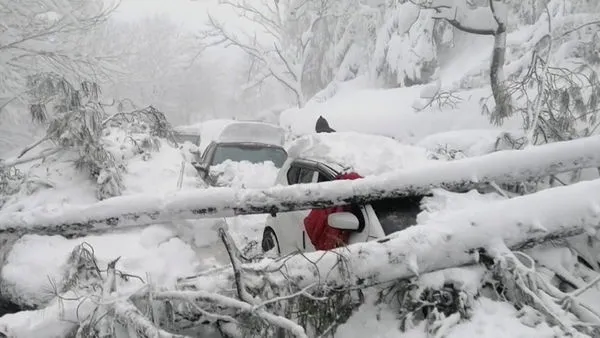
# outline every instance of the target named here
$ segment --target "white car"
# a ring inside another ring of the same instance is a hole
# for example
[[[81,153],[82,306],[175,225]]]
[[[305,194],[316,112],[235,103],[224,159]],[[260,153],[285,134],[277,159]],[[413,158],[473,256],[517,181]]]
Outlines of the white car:
[[[276,185],[292,185],[330,181],[340,174],[354,171],[364,177],[384,173],[396,169],[418,166],[431,161],[425,149],[402,144],[387,137],[354,133],[331,133],[304,136],[296,141],[288,150],[288,158],[278,173]],[[378,200],[367,205],[352,205],[352,212],[343,212],[331,214],[328,219],[329,226],[353,231],[349,239],[349,244],[377,239],[416,224],[416,217],[420,210],[421,196]],[[276,254],[283,255],[299,251],[306,252],[315,250],[304,229],[304,220],[311,210],[300,210],[268,216],[262,239],[262,248],[265,253],[274,250]]]

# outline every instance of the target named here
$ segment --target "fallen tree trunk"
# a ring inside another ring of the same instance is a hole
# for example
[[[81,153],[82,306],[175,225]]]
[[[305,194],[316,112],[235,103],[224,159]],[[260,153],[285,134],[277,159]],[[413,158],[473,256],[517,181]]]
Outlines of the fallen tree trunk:
[[[550,189],[530,195],[494,202],[487,205],[459,210],[437,221],[415,226],[376,241],[355,244],[339,249],[327,252],[322,251],[296,255],[279,260],[263,260],[259,262],[243,264],[241,270],[267,275],[271,283],[283,285],[289,281],[298,288],[303,288],[315,283],[328,285],[333,288],[360,287],[413,277],[423,273],[471,264],[478,261],[479,253],[493,250],[499,246],[519,250],[549,241],[578,235],[586,232],[595,235],[600,223],[600,179],[568,186]],[[232,284],[214,282],[234,279],[232,268],[180,281],[181,287],[215,292],[230,289]],[[209,289],[212,284],[216,289]]]
[[[571,141],[549,144],[525,150],[502,151],[479,157],[447,162],[432,162],[430,165],[352,181],[339,181],[284,187],[280,186],[264,189],[211,188],[192,192],[177,192],[170,195],[134,195],[111,198],[87,207],[67,207],[56,210],[38,209],[0,215],[0,232],[19,233],[60,234],[69,237],[84,236],[92,232],[113,230],[117,227],[151,224],[174,219],[188,219],[204,217],[225,217],[244,214],[273,213],[367,202],[383,198],[428,194],[432,188],[439,187],[454,191],[463,191],[484,183],[513,183],[589,167],[600,167],[600,137],[596,136]]]

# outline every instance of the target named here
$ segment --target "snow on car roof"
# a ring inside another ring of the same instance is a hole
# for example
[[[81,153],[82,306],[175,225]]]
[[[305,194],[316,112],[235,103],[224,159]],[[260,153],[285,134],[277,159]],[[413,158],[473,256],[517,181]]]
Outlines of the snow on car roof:
[[[390,138],[382,136],[352,132],[338,132],[334,133],[325,133],[306,135],[295,140],[288,148],[289,158],[303,158],[327,163],[336,164],[365,176],[375,175],[403,168],[419,166],[431,161],[428,157],[427,149],[404,144]]]
[[[195,134],[199,135],[201,130],[199,125],[184,125],[182,126],[178,126],[173,128],[174,131],[180,133],[191,134]]]
[[[212,141],[223,142],[253,142],[282,145],[285,138],[285,130],[279,126],[262,122],[252,121],[242,121],[230,119],[213,119],[191,125],[179,126],[174,128],[177,132],[200,134],[201,138],[200,150],[203,151]]]
[[[220,142],[254,142],[277,145],[282,146],[285,139],[285,130],[282,128],[276,125],[261,122],[245,121],[241,121],[226,125],[219,135],[218,140]]]

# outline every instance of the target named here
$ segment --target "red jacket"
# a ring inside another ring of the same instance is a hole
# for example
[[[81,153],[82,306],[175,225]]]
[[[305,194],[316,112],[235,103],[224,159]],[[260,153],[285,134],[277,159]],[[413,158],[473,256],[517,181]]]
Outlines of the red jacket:
[[[342,206],[337,206],[335,207],[320,209],[313,209],[304,220],[304,225],[308,236],[316,250],[330,250],[347,244],[351,231],[336,229],[328,226],[327,220],[329,214],[349,210],[348,207]],[[363,177],[356,173],[347,173],[336,177],[336,180],[341,179],[351,180],[361,178]]]

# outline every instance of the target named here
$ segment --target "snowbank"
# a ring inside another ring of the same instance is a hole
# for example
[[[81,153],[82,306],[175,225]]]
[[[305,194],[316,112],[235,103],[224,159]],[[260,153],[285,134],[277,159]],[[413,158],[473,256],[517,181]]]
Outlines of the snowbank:
[[[416,145],[434,151],[439,148],[451,151],[459,151],[463,154],[468,157],[478,156],[490,153],[496,150],[496,145],[505,133],[509,132],[513,137],[522,133],[518,131],[507,131],[495,129],[465,129],[438,133],[427,136],[418,141]],[[499,150],[505,150],[501,147],[499,147]],[[502,141],[499,146],[502,146]]]
[[[53,298],[51,281],[60,289],[63,285],[67,267],[65,263],[75,246],[85,242],[93,248],[101,269],[105,268],[108,262],[122,256],[117,267],[124,272],[139,276],[145,280],[147,272],[151,277],[153,282],[162,286],[175,286],[176,277],[193,273],[197,268],[202,267],[193,250],[178,238],[169,228],[156,225],[140,231],[99,236],[89,236],[84,238],[71,240],[58,236],[47,236],[27,235],[17,241],[8,255],[2,271],[2,293],[17,296],[21,304],[32,305],[39,305]],[[141,284],[133,282],[126,285],[132,288],[139,287]]]
[[[77,158],[77,154],[67,151],[48,158],[44,162],[23,169],[27,171],[27,182],[19,193],[5,203],[2,212],[9,212],[39,208],[55,209],[65,205],[80,205],[93,203],[98,201],[96,194],[96,185],[86,173],[76,169],[73,162]],[[185,162],[182,150],[170,146],[163,139],[160,149],[141,155],[135,152],[133,145],[123,141],[126,135],[114,134],[104,140],[107,148],[118,159],[124,162],[126,169],[122,175],[124,186],[123,195],[146,193],[156,194],[172,192],[179,190],[177,185],[179,178],[182,163],[186,164],[182,184],[182,190],[198,188],[199,184],[195,169],[190,164]]]
[[[487,129],[491,128],[488,117],[482,114],[479,100],[490,95],[489,90],[485,89],[468,90],[455,94],[463,100],[458,102],[454,108],[445,108],[441,111],[436,108],[430,107],[420,111],[416,111],[412,104],[419,99],[421,92],[427,86],[414,86],[405,88],[387,89],[340,90],[338,94],[326,101],[320,103],[312,102],[301,109],[294,108],[283,112],[280,118],[280,123],[285,129],[289,128],[294,134],[301,135],[314,133],[316,120],[320,114],[328,120],[331,127],[339,131],[352,131],[389,136],[407,143],[414,143],[428,135],[448,131],[455,131],[467,129]],[[515,129],[521,125],[518,121],[509,120],[502,128]]]

